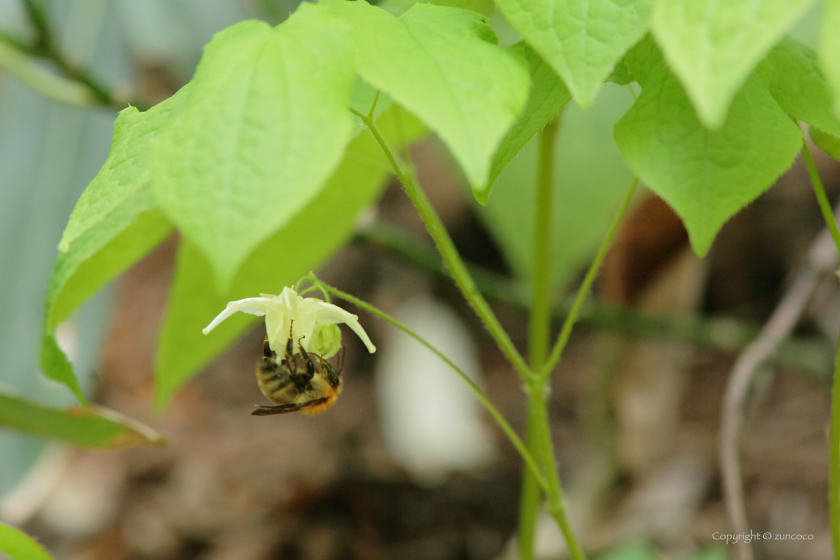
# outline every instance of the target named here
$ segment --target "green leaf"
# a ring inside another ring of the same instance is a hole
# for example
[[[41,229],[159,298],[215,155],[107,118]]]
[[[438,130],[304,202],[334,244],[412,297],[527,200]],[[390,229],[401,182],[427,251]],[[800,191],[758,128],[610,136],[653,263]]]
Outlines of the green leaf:
[[[601,86],[627,50],[642,38],[647,31],[652,0],[497,0],[497,4],[505,17],[522,36],[555,70],[565,82],[577,104],[584,108],[592,104]]]
[[[0,552],[7,556],[12,560],[53,560],[53,558],[36,540],[19,530],[15,528],[0,522]]]
[[[161,444],[165,442],[162,436],[147,426],[123,416],[112,410],[101,407],[60,409],[44,406],[0,391],[0,425],[32,436],[52,439],[77,446],[97,448],[113,448],[146,444]]]
[[[54,337],[55,328],[70,316],[86,299],[160,243],[171,231],[171,225],[156,208],[156,203],[150,187],[149,141],[168,121],[171,113],[183,102],[187,90],[186,86],[169,99],[142,113],[133,108],[122,111],[115,124],[112,144],[108,159],[79,199],[60,243],[60,253],[49,281],[45,303],[45,316],[38,364],[46,375],[68,386],[82,403],[86,402],[72,367]]]
[[[799,42],[789,39],[784,39],[774,47],[766,61],[772,69],[769,73],[769,90],[784,111],[794,118],[805,122],[835,136],[840,136],[840,119],[833,113],[831,94],[818,66],[816,53]]]
[[[626,160],[644,182],[671,205],[686,226],[694,251],[702,257],[708,251],[718,231],[729,218],[767,189],[792,163],[801,146],[801,131],[778,106],[757,75],[751,76],[732,102],[728,117],[720,131],[710,131],[702,126],[679,82],[661,64],[645,78],[641,95],[629,112],[615,126],[615,138]]]
[[[258,321],[257,317],[239,313],[228,319],[206,336],[200,332],[224,308],[228,301],[265,293],[279,293],[284,285],[291,285],[301,276],[320,265],[350,238],[353,232],[359,212],[374,202],[381,192],[390,168],[380,148],[366,130],[349,144],[344,160],[319,195],[288,223],[259,246],[246,260],[233,282],[230,292],[222,297],[208,281],[212,268],[205,257],[186,239],[181,243],[169,305],[158,343],[156,362],[155,408],[161,412],[175,391]],[[417,138],[425,133],[420,125],[397,106],[392,106],[377,122],[377,126],[392,145],[399,145]],[[255,348],[255,364],[259,353]]]
[[[115,123],[112,144],[107,160],[78,200],[59,244],[60,251],[67,252],[72,242],[120,208],[125,202],[142,188],[148,188],[151,180],[148,144],[158,130],[165,125],[173,111],[179,107],[186,97],[187,85],[174,95],[143,113],[132,107],[121,111]]]
[[[148,188],[141,190],[130,197],[98,223],[88,229],[72,243],[68,252],[59,256],[49,282],[45,306],[45,316],[41,349],[39,355],[39,365],[46,375],[68,386],[82,403],[86,402],[70,363],[58,346],[54,337],[55,328],[96,291],[146,254],[166,238],[172,230],[171,225],[159,211],[153,208],[154,201]]]
[[[816,146],[828,155],[836,160],[840,160],[840,137],[835,136],[824,132],[815,127],[811,126],[809,129],[809,136]]]
[[[209,260],[220,291],[227,291],[241,263],[260,243],[300,212],[305,205],[316,197],[339,162],[352,130],[352,119],[347,107],[354,74],[351,53],[346,40],[347,27],[316,6],[304,3],[291,18],[274,29],[259,21],[244,21],[222,31],[207,45],[185,101],[166,129],[153,140],[153,188],[161,208]]]
[[[527,104],[517,120],[500,143],[492,162],[489,180],[481,189],[473,188],[473,193],[480,204],[486,204],[492,187],[501,172],[529,141],[538,132],[547,124],[570,99],[570,94],[560,78],[553,71],[530,47],[521,44],[516,47],[521,49],[529,65],[531,73],[531,86]]]
[[[701,122],[709,129],[720,129],[725,123],[730,104],[753,70],[773,46],[807,9],[814,0],[731,0],[710,3],[705,0],[655,0],[651,16],[651,29],[670,67],[684,86]]]
[[[333,0],[323,4],[352,25],[357,70],[364,79],[412,112],[440,136],[459,162],[472,186],[481,189],[487,184],[493,155],[504,135],[516,119],[526,100],[528,92],[528,73],[521,61],[495,44],[495,36],[479,14],[470,11],[418,3],[398,18],[363,1],[347,2]]]
[[[589,263],[632,180],[633,176],[616,145],[613,136],[613,125],[631,106],[632,98],[625,87],[607,84],[593,106],[584,111],[572,103],[564,109],[554,152],[555,167],[552,200],[551,263],[550,277],[552,286],[560,287],[570,281]],[[488,204],[477,209],[478,215],[486,225],[517,278],[527,281],[532,273],[534,206],[537,178],[539,138],[533,138],[499,176]]]
[[[840,32],[840,0],[825,0],[822,18],[822,23],[819,40],[819,60],[823,74],[833,93],[833,106],[835,115],[840,116]]]

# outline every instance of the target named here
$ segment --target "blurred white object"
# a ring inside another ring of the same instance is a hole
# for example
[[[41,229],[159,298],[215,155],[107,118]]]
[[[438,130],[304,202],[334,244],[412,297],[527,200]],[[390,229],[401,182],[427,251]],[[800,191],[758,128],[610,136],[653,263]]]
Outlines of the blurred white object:
[[[432,485],[441,483],[450,472],[475,468],[488,463],[495,453],[495,445],[480,402],[459,376],[434,354],[408,335],[392,328],[382,345],[376,375],[376,390],[382,429],[386,444],[393,458],[419,482]],[[478,386],[482,386],[475,346],[465,326],[450,309],[426,296],[416,296],[403,304],[395,315],[397,319],[424,338],[464,371]]]

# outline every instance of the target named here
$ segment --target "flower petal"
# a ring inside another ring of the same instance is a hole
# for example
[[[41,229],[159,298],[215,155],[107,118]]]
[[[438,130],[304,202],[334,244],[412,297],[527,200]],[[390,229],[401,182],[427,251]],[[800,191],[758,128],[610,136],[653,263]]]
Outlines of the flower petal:
[[[265,315],[267,310],[271,308],[271,300],[263,297],[258,297],[254,298],[246,298],[241,300],[229,302],[224,310],[206,327],[202,331],[206,336],[210,332],[223,321],[237,312],[243,312],[259,316]]]
[[[331,304],[316,300],[318,307],[318,321],[322,323],[345,323],[363,342],[370,353],[374,353],[376,349],[366,333],[359,323],[357,315],[350,313],[339,307]]]

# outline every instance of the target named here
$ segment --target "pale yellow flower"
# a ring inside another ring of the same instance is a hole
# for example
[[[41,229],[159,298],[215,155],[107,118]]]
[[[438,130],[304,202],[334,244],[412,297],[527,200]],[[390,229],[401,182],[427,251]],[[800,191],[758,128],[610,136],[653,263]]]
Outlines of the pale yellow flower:
[[[280,355],[284,354],[292,325],[295,351],[299,352],[299,342],[305,350],[316,353],[327,359],[334,355],[341,347],[341,334],[336,324],[344,323],[359,336],[371,354],[377,350],[361,326],[356,315],[348,312],[339,307],[316,298],[302,298],[293,288],[285,287],[280,295],[262,294],[258,297],[249,298],[229,302],[226,307],[202,332],[206,335],[222,322],[237,312],[242,312],[265,317],[266,329],[270,347],[275,352]]]

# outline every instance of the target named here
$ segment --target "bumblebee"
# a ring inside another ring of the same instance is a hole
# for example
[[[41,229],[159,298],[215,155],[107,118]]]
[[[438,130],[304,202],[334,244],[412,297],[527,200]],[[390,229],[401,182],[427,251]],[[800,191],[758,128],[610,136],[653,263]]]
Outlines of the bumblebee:
[[[294,337],[290,326],[290,335],[285,347],[285,355],[278,361],[276,354],[271,350],[267,336],[264,342],[262,359],[258,364],[256,373],[259,386],[263,394],[275,406],[259,406],[251,415],[264,416],[299,411],[308,415],[319,414],[333,405],[344,387],[340,376],[343,365],[343,352],[340,353],[338,365],[334,368],[330,362],[314,352],[307,352],[300,343],[303,337],[298,340],[300,352],[294,353]]]

